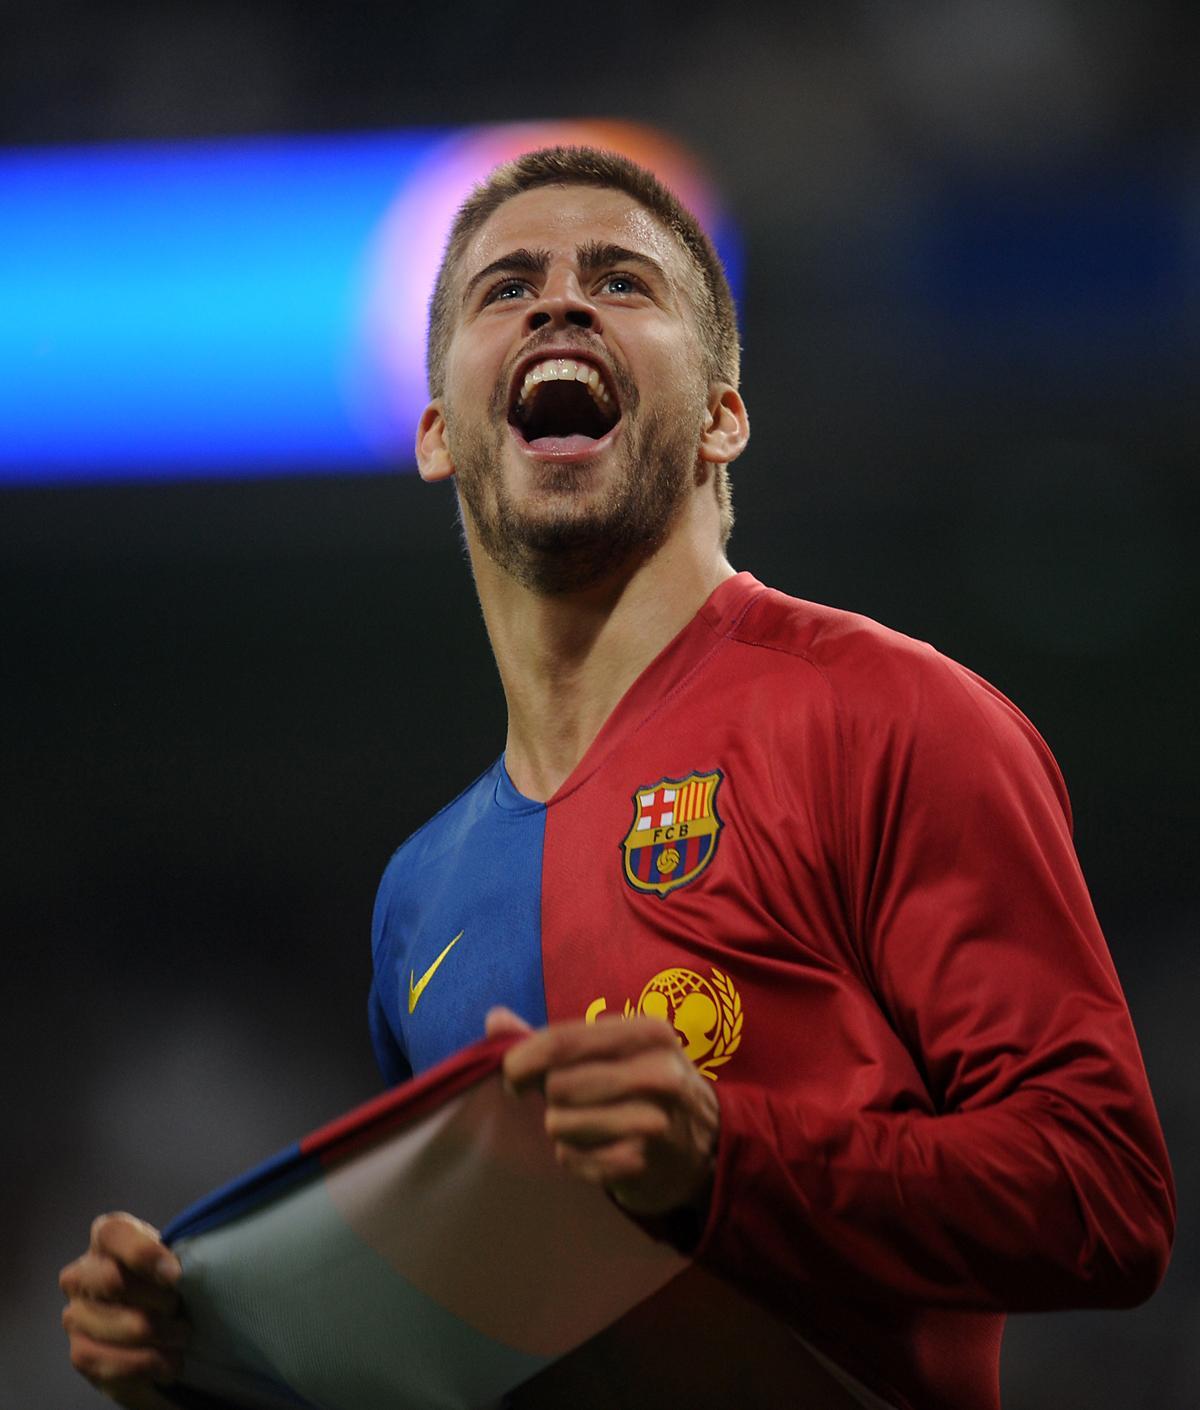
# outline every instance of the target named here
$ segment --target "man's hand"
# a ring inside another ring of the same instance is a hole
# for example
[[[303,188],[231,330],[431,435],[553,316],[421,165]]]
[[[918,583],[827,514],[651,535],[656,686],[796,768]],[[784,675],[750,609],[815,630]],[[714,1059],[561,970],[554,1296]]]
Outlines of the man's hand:
[[[662,1020],[639,1016],[627,1020],[567,1021],[534,1031],[508,1010],[496,1008],[487,1015],[487,1036],[518,1032],[530,1034],[505,1054],[503,1068],[506,1081],[516,1093],[540,1086],[546,1098],[546,1128],[561,1164],[578,1177],[605,1186],[621,1206],[636,1215],[653,1217],[689,1207],[704,1215],[714,1168],[720,1109],[714,1089],[685,1056],[674,1030]]]
[[[154,1388],[154,1383],[170,1381],[179,1375],[188,1328],[180,1313],[180,1300],[175,1288],[182,1271],[177,1258],[162,1243],[155,1229],[130,1215],[121,1213],[100,1216],[93,1223],[88,1251],[61,1271],[59,1283],[68,1300],[62,1320],[69,1337],[72,1364],[97,1388],[130,1410],[159,1410],[169,1404]]]

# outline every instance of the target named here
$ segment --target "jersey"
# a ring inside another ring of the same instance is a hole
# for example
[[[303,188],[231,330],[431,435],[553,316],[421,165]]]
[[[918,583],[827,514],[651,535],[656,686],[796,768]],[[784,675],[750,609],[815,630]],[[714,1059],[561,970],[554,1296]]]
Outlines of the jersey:
[[[371,1027],[382,1068],[391,1081],[423,1069],[481,1035],[486,1008],[502,1002],[533,1024],[576,1017],[609,1022],[638,1011],[666,1019],[720,1100],[717,1168],[708,1222],[689,1249],[700,1266],[756,1300],[895,1407],[995,1410],[1004,1311],[1131,1304],[1147,1297],[1162,1277],[1175,1219],[1173,1180],[1128,1010],[1074,853],[1066,788],[1046,744],[1019,710],[985,681],[932,649],[860,616],[785,597],[743,573],[725,581],[627,691],[571,776],[545,805],[520,796],[499,761],[400,848],[386,869],[375,908]]]

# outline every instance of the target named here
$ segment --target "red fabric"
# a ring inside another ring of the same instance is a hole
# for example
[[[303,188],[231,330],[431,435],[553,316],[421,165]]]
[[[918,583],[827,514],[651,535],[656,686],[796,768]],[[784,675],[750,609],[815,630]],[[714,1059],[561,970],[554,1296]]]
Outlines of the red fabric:
[[[326,1163],[342,1160],[359,1149],[377,1142],[390,1129],[411,1124],[483,1079],[499,1067],[505,1052],[517,1039],[512,1034],[496,1038],[483,1039],[456,1053],[418,1076],[375,1097],[309,1133],[298,1143],[302,1155],[318,1157]]]
[[[1003,1310],[1132,1304],[1149,1296],[1164,1272],[1174,1221],[1174,1185],[1129,1015],[1073,851],[1066,791],[1047,747],[1021,713],[989,685],[929,648],[858,617],[786,598],[742,574],[726,583],[627,694],[578,768],[547,808],[543,891],[543,957],[549,1019],[622,1014],[655,975],[677,967],[696,973],[721,1002],[725,1058],[710,1069],[722,1107],[717,1182],[698,1261],[772,1310],[899,1406],[995,1410]],[[718,770],[721,831],[700,875],[662,897],[625,880],[620,846],[634,822],[635,795],[669,779]],[[740,1008],[740,1038],[731,1045],[733,1009]]]

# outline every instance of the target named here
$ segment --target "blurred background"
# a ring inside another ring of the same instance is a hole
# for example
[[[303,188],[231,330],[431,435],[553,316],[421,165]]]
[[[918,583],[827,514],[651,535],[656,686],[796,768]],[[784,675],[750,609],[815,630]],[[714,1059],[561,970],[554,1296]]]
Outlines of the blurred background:
[[[435,5],[7,0],[0,7],[0,212],[0,336],[9,429],[0,459],[0,817],[5,1273],[0,1282],[0,1408],[75,1410],[102,1403],[67,1367],[55,1274],[82,1249],[94,1213],[126,1207],[159,1224],[211,1187],[379,1088],[364,1024],[373,888],[393,847],[493,759],[503,744],[503,704],[455,527],[452,493],[419,483],[391,431],[357,429],[268,451],[211,447],[202,407],[179,444],[87,453],[88,436],[48,452],[21,418],[40,397],[42,433],[127,394],[121,352],[78,366],[37,336],[40,263],[13,210],[32,161],[69,192],[97,154],[227,152],[232,139],[372,135],[384,144],[474,124],[593,117],[651,124],[695,158],[730,221],[725,244],[739,267],[752,447],[735,469],[734,563],[785,591],[867,613],[946,652],[992,680],[1035,720],[1061,763],[1075,805],[1077,846],[1136,1022],[1180,1187],[1181,1231],[1165,1287],[1141,1310],[1011,1318],[1002,1373],[1008,1407],[1184,1409],[1200,1402],[1200,1250],[1188,1199],[1200,1175],[1196,854],[1200,455],[1200,10],[1193,4],[1058,0],[869,0],[789,6],[629,3],[535,10],[464,0]],[[66,199],[41,245],[120,264],[120,229]],[[247,387],[234,348],[210,356],[212,426]],[[287,387],[261,395],[288,424]],[[164,341],[159,364],[196,353]]]

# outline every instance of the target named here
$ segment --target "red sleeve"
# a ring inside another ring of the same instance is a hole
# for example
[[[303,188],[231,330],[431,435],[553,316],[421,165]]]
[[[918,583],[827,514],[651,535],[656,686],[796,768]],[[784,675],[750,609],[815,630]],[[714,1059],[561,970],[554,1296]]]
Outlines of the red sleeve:
[[[845,888],[858,966],[925,1079],[933,1110],[813,1111],[785,1090],[720,1083],[721,1125],[713,1203],[695,1256],[718,1274],[774,1302],[799,1280],[852,1295],[976,1309],[1022,1310],[1134,1304],[1150,1296],[1165,1270],[1175,1220],[1172,1176],[1129,1014],[1074,853],[1065,789],[1048,748],[1018,710],[985,683],[926,648],[912,648],[902,663],[846,689],[831,673],[841,734]]]

